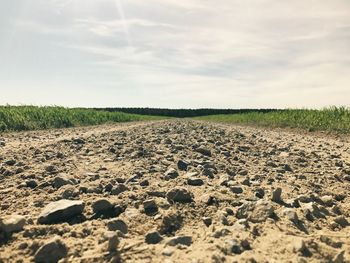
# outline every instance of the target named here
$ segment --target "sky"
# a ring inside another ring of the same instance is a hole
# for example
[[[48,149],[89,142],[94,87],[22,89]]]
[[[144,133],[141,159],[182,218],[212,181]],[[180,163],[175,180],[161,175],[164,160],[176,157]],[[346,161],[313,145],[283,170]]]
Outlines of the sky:
[[[299,0],[287,1],[265,0],[185,0],[0,0],[0,104],[60,105],[70,107],[142,107],[187,108],[319,108],[333,105],[350,107],[350,0]]]

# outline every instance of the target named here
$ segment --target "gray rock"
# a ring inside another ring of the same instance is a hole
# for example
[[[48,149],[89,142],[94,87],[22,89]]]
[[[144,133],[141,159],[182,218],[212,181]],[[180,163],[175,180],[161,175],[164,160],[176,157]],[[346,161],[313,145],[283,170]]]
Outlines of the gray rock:
[[[171,190],[167,192],[166,196],[169,203],[179,202],[180,203],[186,203],[193,202],[193,194],[186,189],[184,188],[179,187],[177,188],[171,189]]]
[[[247,202],[238,208],[236,215],[237,219],[241,219],[245,218],[254,223],[258,223],[263,222],[267,220],[267,218],[272,217],[274,214],[274,209],[269,202],[263,200],[259,200],[256,202]]]
[[[123,184],[117,184],[116,186],[112,188],[111,193],[111,195],[119,195],[121,193],[129,190],[129,188]]]
[[[107,227],[109,231],[119,231],[123,233],[123,234],[127,234],[128,230],[128,226],[127,225],[123,220],[119,219],[113,219],[107,222]]]
[[[107,251],[108,251],[112,252],[117,250],[117,246],[119,245],[120,241],[118,235],[118,233],[114,231],[108,231],[104,233],[103,237],[104,239],[107,243]]]
[[[26,222],[25,217],[20,215],[13,215],[1,218],[0,219],[0,232],[3,232],[7,234],[8,235],[14,232],[18,232],[22,230],[23,230],[24,226]]]
[[[38,249],[34,257],[35,262],[38,263],[57,263],[59,260],[67,257],[68,251],[67,247],[59,237],[55,237],[46,243]]]
[[[179,173],[173,168],[168,169],[165,173],[165,178],[168,179],[174,179],[178,177],[179,175]]]
[[[26,186],[33,189],[37,187],[38,185],[36,181],[34,180],[30,180],[26,181]]]
[[[243,193],[243,188],[239,186],[233,186],[231,187],[230,188],[231,192],[236,193],[234,194],[239,194]]]
[[[154,199],[150,199],[143,202],[143,204],[144,210],[147,215],[153,215],[158,212],[158,207]]]
[[[200,186],[204,184],[204,181],[200,178],[191,177],[187,179],[187,184],[193,186]]]
[[[100,199],[96,201],[95,201],[92,205],[93,212],[96,214],[102,214],[112,209],[113,209],[113,205],[108,201],[110,200],[104,199]]]
[[[225,251],[228,254],[241,254],[242,252],[241,246],[239,241],[235,239],[229,239],[231,240],[226,240]]]
[[[282,192],[282,188],[275,188],[277,189],[273,190],[271,200],[277,203],[281,203],[282,201],[281,196]]]
[[[148,245],[149,244],[157,244],[163,240],[163,238],[159,233],[158,231],[153,231],[155,232],[151,232],[147,234],[146,233],[145,240]]]
[[[58,189],[63,186],[66,185],[70,184],[71,185],[74,183],[66,177],[64,176],[58,176],[53,179],[52,184],[54,188]]]
[[[334,221],[335,222],[343,228],[349,225],[349,223],[347,219],[346,220],[345,216],[339,216],[335,218]]]
[[[205,225],[208,227],[212,224],[212,218],[210,217],[203,217],[202,219]]]
[[[83,211],[85,206],[83,201],[74,201],[62,199],[58,201],[49,203],[44,209],[39,216],[38,221],[39,224],[49,224],[63,222],[68,220],[78,215],[82,214]]]
[[[295,209],[289,208],[285,208],[287,209],[284,209],[282,213],[283,213],[283,214],[286,218],[294,223],[296,223],[300,220],[298,220],[297,212],[296,214]]]
[[[171,246],[175,246],[179,244],[187,246],[190,246],[192,243],[192,237],[190,236],[174,236],[176,237],[169,238],[166,243],[167,245]]]
[[[189,164],[189,163],[183,160],[180,160],[177,162],[177,166],[179,170],[183,171],[187,171]]]
[[[209,149],[202,147],[198,147],[200,148],[195,149],[195,151],[201,154],[206,156],[211,157],[212,154],[211,153],[210,149]]]

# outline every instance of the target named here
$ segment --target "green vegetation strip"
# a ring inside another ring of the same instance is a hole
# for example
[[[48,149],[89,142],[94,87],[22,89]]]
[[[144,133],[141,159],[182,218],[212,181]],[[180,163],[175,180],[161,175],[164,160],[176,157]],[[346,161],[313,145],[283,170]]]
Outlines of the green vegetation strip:
[[[194,119],[202,120],[222,122],[245,124],[273,127],[284,127],[306,129],[310,131],[325,131],[346,133],[350,133],[350,108],[342,107],[331,107],[320,110],[295,109],[275,111],[266,113],[262,113],[258,111],[240,114],[217,115],[197,117]]]
[[[0,106],[0,132],[9,131],[16,131],[31,130],[55,128],[60,128],[80,126],[95,125],[107,123],[150,120],[154,120],[161,119],[161,117],[153,116],[143,116],[134,114],[130,114],[118,112],[112,112],[100,111],[89,109],[72,109],[61,107],[47,107],[25,106]]]

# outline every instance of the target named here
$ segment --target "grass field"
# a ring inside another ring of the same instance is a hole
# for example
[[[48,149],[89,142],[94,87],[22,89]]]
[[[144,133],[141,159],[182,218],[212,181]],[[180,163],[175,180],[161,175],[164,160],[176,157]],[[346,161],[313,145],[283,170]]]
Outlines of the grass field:
[[[9,131],[16,131],[31,130],[55,128],[60,128],[101,124],[113,122],[122,122],[163,119],[165,117],[149,116],[145,116],[116,112],[110,112],[85,109],[70,109],[62,107],[47,107],[25,106],[0,106],[0,132]]]
[[[307,129],[311,131],[326,131],[346,133],[350,133],[350,108],[342,107],[331,107],[320,110],[294,109],[264,113],[254,112],[240,114],[218,115],[197,117],[194,119],[202,120],[222,122],[245,124],[273,127],[283,127]]]

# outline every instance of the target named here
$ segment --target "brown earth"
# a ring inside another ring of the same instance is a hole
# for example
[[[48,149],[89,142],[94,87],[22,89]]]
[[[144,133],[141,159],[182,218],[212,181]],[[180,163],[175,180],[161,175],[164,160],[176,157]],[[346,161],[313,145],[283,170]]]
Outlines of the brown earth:
[[[0,138],[0,262],[120,262],[350,262],[350,144],[347,138],[337,138],[279,130],[267,130],[256,128],[181,120],[109,125],[80,128],[3,134]],[[45,206],[62,199],[65,206],[55,214],[51,205]]]

